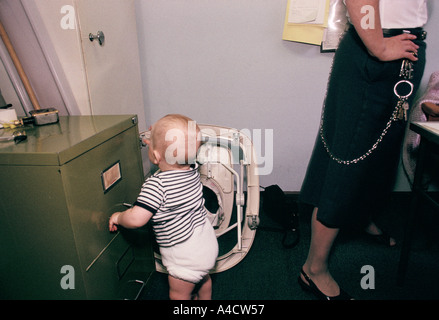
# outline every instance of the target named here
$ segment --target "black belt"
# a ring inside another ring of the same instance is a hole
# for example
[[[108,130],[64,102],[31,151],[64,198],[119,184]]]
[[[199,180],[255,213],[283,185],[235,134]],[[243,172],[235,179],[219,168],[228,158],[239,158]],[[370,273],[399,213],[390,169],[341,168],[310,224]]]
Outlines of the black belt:
[[[383,35],[386,37],[391,37],[406,33],[411,34],[417,36],[417,40],[425,40],[427,37],[427,32],[422,28],[409,28],[407,29],[383,29]]]

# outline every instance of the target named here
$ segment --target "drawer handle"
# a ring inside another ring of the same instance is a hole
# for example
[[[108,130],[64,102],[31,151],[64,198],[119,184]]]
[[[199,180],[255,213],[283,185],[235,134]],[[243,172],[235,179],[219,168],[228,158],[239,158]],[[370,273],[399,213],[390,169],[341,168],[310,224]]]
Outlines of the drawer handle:
[[[124,276],[128,269],[134,261],[135,259],[134,253],[134,249],[131,245],[127,247],[127,248],[122,255],[118,260],[116,263],[116,267],[119,280]],[[131,259],[123,270],[121,270],[120,262],[122,261],[127,254],[130,250],[131,248]]]
[[[113,238],[101,251],[96,257],[89,265],[86,269],[86,271],[87,273],[94,264],[102,255],[107,249],[120,233],[119,231]]]

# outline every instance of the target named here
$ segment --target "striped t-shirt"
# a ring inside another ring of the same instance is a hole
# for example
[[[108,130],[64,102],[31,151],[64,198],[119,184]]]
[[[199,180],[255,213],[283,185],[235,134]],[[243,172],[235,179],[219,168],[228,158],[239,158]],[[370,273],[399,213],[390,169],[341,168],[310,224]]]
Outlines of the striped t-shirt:
[[[146,180],[136,201],[135,205],[142,207],[149,211],[153,214],[152,223],[157,243],[163,247],[169,247],[182,242],[189,238],[196,227],[202,225],[206,220],[206,210],[204,206],[203,189],[197,163],[188,170],[177,170],[158,172]]]

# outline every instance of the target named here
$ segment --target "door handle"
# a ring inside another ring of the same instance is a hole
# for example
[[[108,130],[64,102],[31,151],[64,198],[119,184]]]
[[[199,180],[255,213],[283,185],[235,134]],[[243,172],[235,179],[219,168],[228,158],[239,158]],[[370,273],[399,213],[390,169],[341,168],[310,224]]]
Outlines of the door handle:
[[[105,36],[103,32],[102,31],[98,31],[96,35],[95,35],[91,33],[89,35],[89,39],[92,43],[96,38],[98,41],[100,46],[104,46],[103,45],[105,41]]]

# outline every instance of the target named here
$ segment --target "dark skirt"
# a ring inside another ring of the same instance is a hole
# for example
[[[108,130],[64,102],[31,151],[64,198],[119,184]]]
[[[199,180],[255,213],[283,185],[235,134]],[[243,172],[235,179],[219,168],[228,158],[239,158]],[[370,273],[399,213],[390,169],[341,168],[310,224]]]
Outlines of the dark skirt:
[[[343,38],[335,55],[324,104],[323,123],[323,134],[328,148],[335,157],[344,160],[352,160],[362,156],[377,142],[392,115],[398,100],[394,93],[394,85],[400,80],[399,75],[402,61],[382,62],[369,55],[365,47],[354,28],[350,28]],[[322,142],[319,132],[301,190],[300,198],[302,202],[310,204],[318,208],[317,220],[329,227],[339,228],[367,222],[369,214],[378,212],[382,204],[389,196],[393,188],[399,163],[401,147],[407,122],[395,120],[375,150],[363,160],[348,165],[337,162],[330,157]],[[411,105],[421,81],[425,65],[425,54],[426,44],[422,41],[415,41],[419,45],[418,56],[419,60],[414,63],[414,92],[409,99]]]

